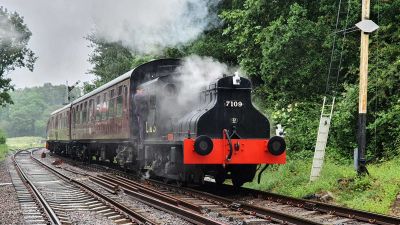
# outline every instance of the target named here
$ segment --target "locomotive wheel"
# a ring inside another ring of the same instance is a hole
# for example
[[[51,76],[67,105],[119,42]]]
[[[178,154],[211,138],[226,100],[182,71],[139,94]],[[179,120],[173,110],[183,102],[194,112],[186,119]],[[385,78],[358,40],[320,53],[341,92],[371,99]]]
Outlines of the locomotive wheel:
[[[176,180],[176,185],[179,187],[183,187],[187,186],[187,183],[184,181],[180,180]]]
[[[163,179],[162,177],[163,183],[168,184],[171,182],[171,179],[170,179],[166,177],[164,177]]]
[[[226,178],[226,175],[224,174],[218,173],[218,174],[214,176],[215,181],[217,185],[222,185],[224,182]]]
[[[237,176],[233,176],[232,179],[232,183],[235,188],[240,188],[245,182],[242,178]]]

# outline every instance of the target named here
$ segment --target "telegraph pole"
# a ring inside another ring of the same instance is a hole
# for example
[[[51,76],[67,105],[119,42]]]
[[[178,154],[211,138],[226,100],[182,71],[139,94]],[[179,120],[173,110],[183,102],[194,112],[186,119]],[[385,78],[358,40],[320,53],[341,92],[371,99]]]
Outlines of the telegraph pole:
[[[358,132],[358,167],[357,172],[361,175],[368,173],[366,166],[366,158],[365,154],[366,150],[366,130],[367,108],[367,94],[368,72],[368,57],[369,37],[369,33],[365,32],[361,29],[361,35],[360,58],[360,65],[359,104],[359,109]],[[370,12],[370,0],[362,0],[362,13],[361,22],[365,20],[369,20]]]

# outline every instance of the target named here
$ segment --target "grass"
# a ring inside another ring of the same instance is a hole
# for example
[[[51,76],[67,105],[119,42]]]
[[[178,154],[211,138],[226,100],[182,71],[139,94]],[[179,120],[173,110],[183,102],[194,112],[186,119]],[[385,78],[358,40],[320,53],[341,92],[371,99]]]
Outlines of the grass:
[[[23,149],[37,147],[44,147],[45,143],[42,140],[44,139],[41,137],[16,137],[12,138],[7,138],[6,140],[6,144],[0,144],[0,161],[5,159],[6,154],[10,151],[14,151],[19,149]]]
[[[21,137],[7,138],[6,143],[9,149],[12,150],[23,149],[37,147],[43,147],[45,146],[45,142],[43,142],[44,138],[40,137],[35,137],[27,136],[25,137]]]
[[[312,157],[305,159],[288,159],[287,165],[276,166],[272,166],[265,171],[259,185],[256,180],[245,185],[247,187],[274,192],[299,198],[316,193],[330,192],[334,195],[334,200],[337,204],[353,208],[386,214],[390,213],[390,209],[400,190],[400,178],[399,174],[400,168],[400,158],[396,158],[389,161],[378,164],[372,164],[367,166],[371,176],[358,177],[352,165],[335,163],[331,158],[326,160],[321,173],[321,177],[316,182],[309,182],[310,171],[311,169]]]

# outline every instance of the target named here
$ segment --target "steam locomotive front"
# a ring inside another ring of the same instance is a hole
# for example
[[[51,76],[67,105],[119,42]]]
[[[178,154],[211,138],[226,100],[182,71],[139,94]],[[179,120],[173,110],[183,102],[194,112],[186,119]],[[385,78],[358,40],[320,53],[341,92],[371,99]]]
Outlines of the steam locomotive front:
[[[253,106],[251,99],[251,82],[247,79],[236,75],[221,78],[209,86],[209,88],[202,93],[202,102],[200,107],[187,115],[181,120],[180,127],[181,133],[187,132],[184,142],[183,156],[184,164],[211,165],[218,165],[223,167],[222,172],[226,175],[230,175],[233,181],[236,179],[236,183],[242,183],[253,180],[256,170],[256,165],[261,164],[282,164],[286,162],[285,145],[283,138],[277,136],[270,138],[270,125],[268,119]]]

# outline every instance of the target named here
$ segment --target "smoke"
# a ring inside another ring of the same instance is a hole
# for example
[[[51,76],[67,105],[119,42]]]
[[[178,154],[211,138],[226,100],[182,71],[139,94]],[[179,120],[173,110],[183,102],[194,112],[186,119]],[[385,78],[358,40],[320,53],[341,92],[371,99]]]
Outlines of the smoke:
[[[201,57],[196,55],[192,55],[184,59],[182,66],[178,68],[176,72],[179,74],[178,82],[181,84],[180,92],[178,94],[178,104],[183,106],[187,105],[191,102],[198,101],[198,96],[200,92],[212,82],[226,74],[228,75],[232,73],[232,70],[228,68],[226,64],[221,63],[210,57]]]
[[[143,53],[156,53],[166,47],[173,47],[187,42],[193,40],[207,28],[218,23],[218,17],[209,10],[218,4],[219,0],[148,0],[144,1],[136,0],[120,0],[117,2],[106,0],[94,0],[91,7],[93,20],[95,24],[94,30],[97,37],[113,42],[120,42],[125,46],[133,50]]]

